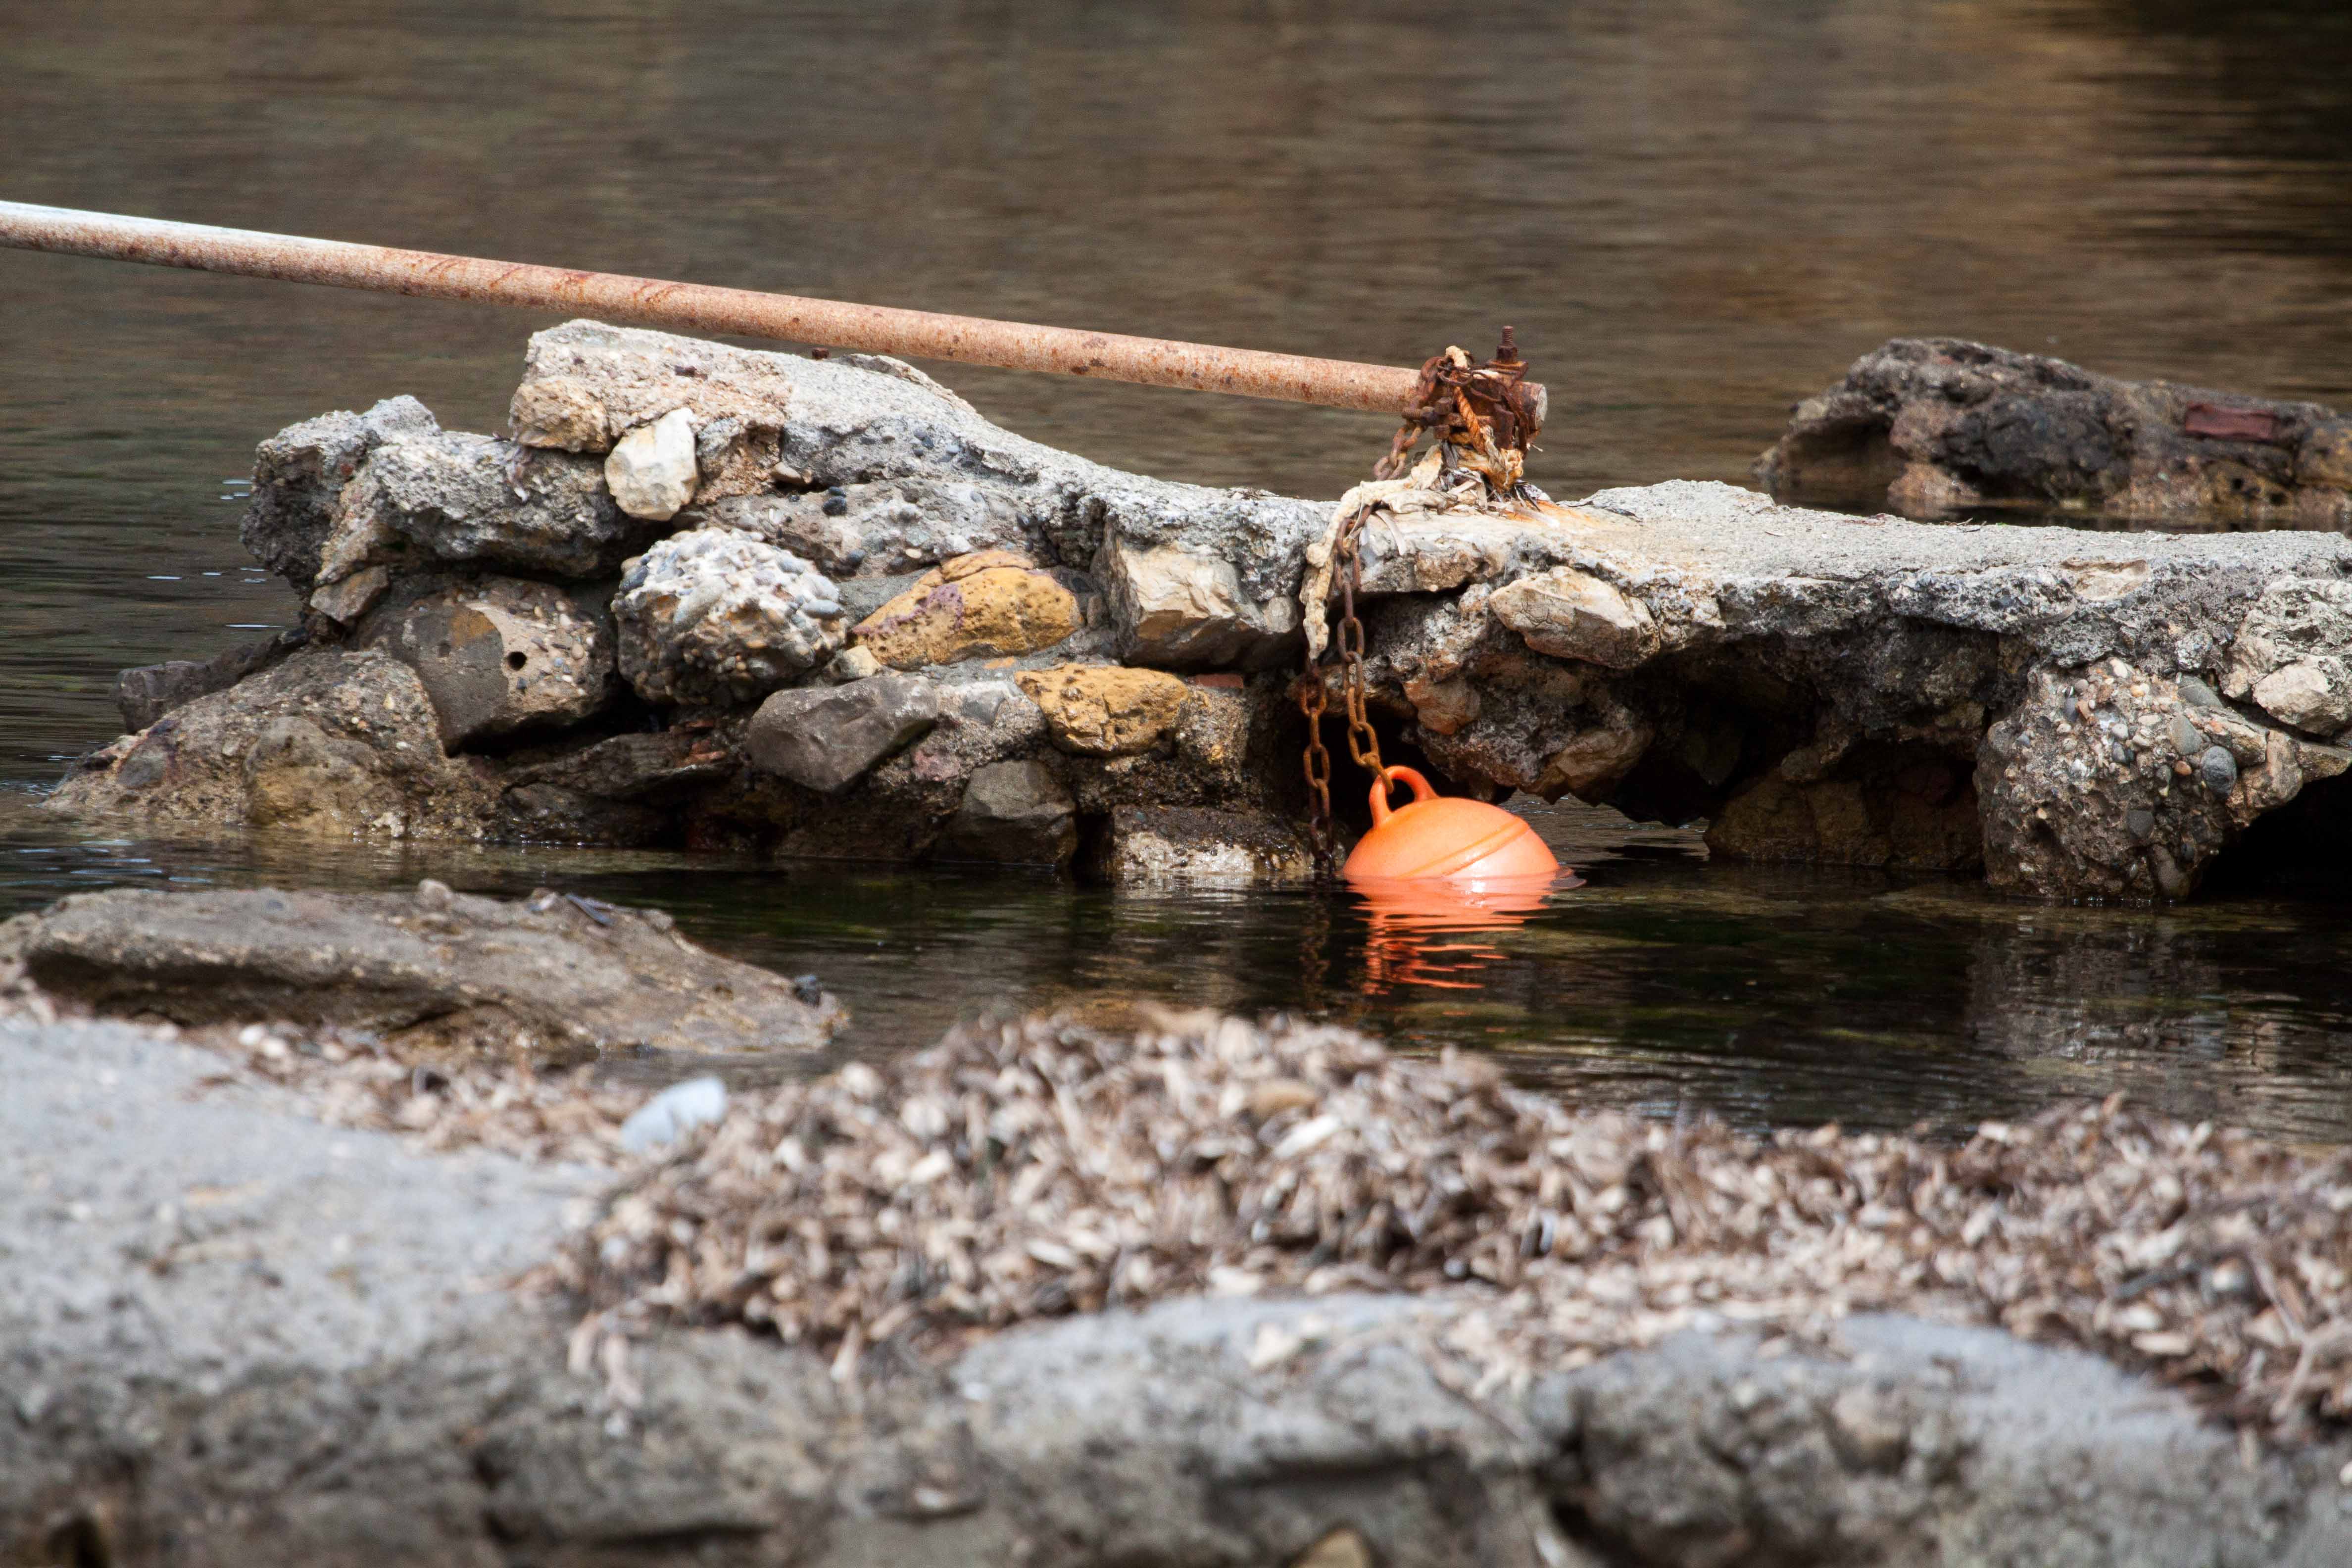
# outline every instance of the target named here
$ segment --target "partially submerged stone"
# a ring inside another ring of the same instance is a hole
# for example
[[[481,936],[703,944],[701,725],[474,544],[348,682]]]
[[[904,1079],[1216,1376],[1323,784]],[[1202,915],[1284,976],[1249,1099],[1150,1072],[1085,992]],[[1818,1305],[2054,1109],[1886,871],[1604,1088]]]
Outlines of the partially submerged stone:
[[[51,798],[52,808],[78,816],[127,817],[161,829],[197,832],[251,827],[316,837],[478,838],[496,790],[485,770],[444,754],[437,714],[423,683],[411,668],[382,653],[321,650],[302,652],[227,689],[186,703],[137,736],[126,736],[78,763]]]
[[[309,639],[300,631],[290,631],[198,661],[176,660],[120,671],[113,693],[126,731],[142,731],[167,714],[201,697],[226,689],[247,677],[275,665],[307,645]]]
[[[1078,840],[1075,801],[1051,766],[1035,760],[990,763],[972,772],[954,816],[950,817],[940,850],[941,858],[953,860],[1053,866],[1067,865],[1077,849]]]
[[[1122,805],[1114,809],[1092,851],[1088,873],[1097,879],[1124,886],[1205,884],[1221,886],[1295,885],[1311,881],[1316,870],[1311,852],[1297,823],[1267,813],[1200,807]]]
[[[2211,528],[2228,521],[2336,529],[2352,523],[2352,422],[2324,406],[2153,382],[2122,382],[2055,360],[1953,339],[1894,340],[1855,362],[1839,385],[1798,405],[1784,436],[1757,461],[1759,481],[1784,502],[1890,508],[1906,516],[1932,517],[1984,506],[2063,507]]]
[[[184,1026],[277,1022],[377,1034],[410,1054],[475,1054],[559,1064],[634,1050],[811,1052],[824,1047],[842,1017],[837,1004],[770,973],[712,954],[680,937],[667,913],[629,910],[549,892],[524,901],[467,896],[428,881],[412,894],[334,894],[269,889],[182,891],[120,889],[72,897],[0,926],[0,962],[14,964],[44,992],[111,1016],[156,1016]]]
[[[708,529],[676,535],[656,544],[629,568],[612,604],[619,632],[619,664],[623,675],[646,701],[674,705],[753,703],[799,674],[830,658],[847,633],[846,616],[835,585],[797,556],[730,531]]]

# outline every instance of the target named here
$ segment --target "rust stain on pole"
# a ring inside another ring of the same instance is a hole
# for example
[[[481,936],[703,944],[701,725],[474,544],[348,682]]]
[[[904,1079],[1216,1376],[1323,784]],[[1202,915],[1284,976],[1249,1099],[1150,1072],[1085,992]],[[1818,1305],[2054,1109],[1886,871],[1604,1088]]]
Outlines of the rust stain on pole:
[[[1410,369],[951,315],[12,203],[0,202],[0,246],[361,289],[597,314],[620,321],[848,349],[1398,414],[1412,400],[1418,372]]]

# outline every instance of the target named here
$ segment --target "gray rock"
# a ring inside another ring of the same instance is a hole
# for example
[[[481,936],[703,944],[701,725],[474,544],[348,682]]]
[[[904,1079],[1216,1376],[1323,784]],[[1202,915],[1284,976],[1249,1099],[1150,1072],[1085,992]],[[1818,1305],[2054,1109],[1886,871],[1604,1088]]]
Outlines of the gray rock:
[[[503,775],[509,787],[548,784],[593,798],[612,801],[635,801],[646,798],[671,799],[730,775],[736,769],[735,758],[723,742],[704,730],[676,729],[603,737],[583,744],[574,742],[514,753],[506,763]]]
[[[716,1123],[724,1117],[730,1100],[724,1081],[715,1077],[704,1076],[680,1081],[661,1091],[624,1121],[617,1134],[622,1147],[632,1153],[643,1153],[676,1142],[698,1128]]]
[[[632,423],[683,405],[711,417],[719,406],[688,401],[684,387],[730,384],[786,388],[780,459],[799,493],[776,502],[739,503],[715,519],[765,532],[837,574],[900,572],[992,545],[1024,550],[1042,563],[1093,572],[1107,547],[1139,557],[1171,547],[1231,570],[1231,596],[1262,659],[1296,644],[1295,594],[1303,547],[1328,521],[1328,506],[1265,494],[1174,484],[1119,472],[1020,437],[979,418],[962,400],[930,383],[838,360],[816,361],[576,321],[533,337],[526,388],[541,374],[561,374],[594,388],[632,387]],[[1184,663],[1224,658],[1207,622],[1226,617],[1214,605],[1200,633],[1188,638],[1182,614],[1147,638],[1124,626],[1138,658],[1160,647]],[[676,377],[675,364],[692,365],[694,376]],[[1125,567],[1097,573],[1109,584]],[[596,393],[609,407],[620,394]]]
[[[2124,383],[2059,361],[1952,339],[1895,340],[1856,361],[1839,385],[1798,405],[1783,437],[1757,461],[1758,479],[1780,500],[1814,504],[1884,507],[1917,518],[2005,503],[2045,509],[2061,504],[2118,517],[2181,519],[2209,528],[2231,521],[2282,526],[2339,528],[2352,522],[2352,424],[2326,407],[2157,382]]]
[[[614,502],[598,460],[473,435],[437,433],[387,442],[374,450],[344,489],[320,554],[320,576],[331,583],[372,564],[410,569],[431,563],[507,568],[578,579],[609,575],[650,536],[650,526],[627,516]]]
[[[2235,784],[2238,775],[2237,764],[2229,751],[2217,746],[2207,750],[2199,757],[2198,767],[2200,776],[2209,790],[2217,795],[2226,795]]]
[[[187,702],[137,736],[127,736],[78,762],[45,805],[67,816],[128,818],[155,829],[200,834],[260,828],[308,837],[477,838],[483,836],[496,793],[486,773],[444,754],[435,707],[414,670],[380,652],[302,651],[229,689]]]
[[[604,479],[618,508],[634,518],[666,522],[693,500],[699,479],[694,417],[681,407],[629,431],[614,446],[604,465]]]
[[[299,593],[309,594],[318,576],[320,551],[331,529],[341,492],[372,452],[385,442],[427,437],[439,431],[432,414],[414,398],[403,395],[379,402],[364,414],[335,412],[297,424],[261,443],[256,453],[253,493],[239,531],[243,545],[270,571],[287,579]]]
[[[910,574],[957,556],[994,548],[1032,549],[1034,536],[1017,492],[945,474],[725,500],[700,509],[710,524],[743,531],[805,557],[835,579]]]
[[[1096,879],[1123,886],[1181,884],[1255,885],[1300,883],[1313,879],[1314,868],[1310,850],[1294,822],[1265,813],[1192,807],[1120,806],[1110,812],[1107,828],[1091,853],[1088,873]]]
[[[630,566],[614,601],[622,674],[646,700],[663,705],[753,703],[801,673],[829,659],[847,637],[847,614],[833,584],[798,557],[749,537],[720,529],[701,529],[663,540]]]
[[[618,685],[611,617],[590,594],[576,595],[551,584],[492,577],[446,584],[382,606],[354,632],[353,645],[381,649],[415,669],[436,707],[443,745],[450,750],[530,726],[561,727],[588,718],[605,705]]]
[[[920,677],[889,673],[831,687],[800,689],[777,692],[762,703],[745,733],[745,751],[753,767],[824,795],[842,791],[884,760],[931,729],[941,713],[937,688]]]
[[[992,763],[973,772],[939,850],[943,858],[1004,863],[1063,866],[1076,854],[1078,840],[1075,802],[1052,768],[1042,761]]]
[[[619,1561],[663,1563],[1028,1563],[1037,1568],[1149,1562],[1172,1568],[1287,1563],[1343,1528],[1398,1568],[1580,1568],[1601,1562],[1874,1563],[2066,1563],[2072,1568],[2333,1568],[2352,1557],[2334,1448],[2252,1456],[2178,1394],[2089,1356],[1983,1331],[1865,1314],[1843,1321],[1832,1352],[1762,1356],[1751,1337],[1696,1335],[1474,1396],[1434,1344],[1477,1302],[1367,1296],[1172,1301],[1143,1312],[1084,1315],[983,1340],[940,1366],[881,1360],[835,1379],[819,1355],[738,1333],[671,1330],[616,1358],[623,1383],[565,1366],[578,1308],[498,1288],[556,1247],[568,1206],[599,1195],[598,1175],[478,1153],[455,1159],[305,1119],[271,1091],[197,1092],[221,1058],[117,1024],[0,1026],[0,1232],[15,1250],[0,1277],[0,1554],[40,1563],[78,1544],[87,1560],[144,1561],[164,1539],[187,1561],[277,1564]],[[1271,1336],[1307,1342],[1276,1365],[1252,1353]]]
[[[298,629],[197,661],[176,660],[120,671],[113,694],[126,731],[133,733],[149,728],[161,718],[199,698],[214,694],[273,666],[309,645],[309,637]]]
[[[518,1048],[542,1061],[575,1061],[627,1049],[812,1051],[824,1047],[841,1017],[837,1003],[803,1001],[789,981],[709,952],[679,937],[670,918],[543,891],[526,902],[459,895],[433,883],[412,894],[333,894],[255,890],[155,891],[120,889],[72,897],[0,926],[0,952],[46,992],[110,1015],[156,1015],[183,1025],[278,1021],[382,1034],[405,1050],[508,1055]]]

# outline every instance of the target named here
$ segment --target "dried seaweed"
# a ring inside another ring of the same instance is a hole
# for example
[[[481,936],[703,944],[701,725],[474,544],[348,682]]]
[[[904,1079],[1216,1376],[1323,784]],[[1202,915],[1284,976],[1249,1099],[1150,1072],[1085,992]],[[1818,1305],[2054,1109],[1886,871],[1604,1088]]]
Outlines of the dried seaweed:
[[[419,1068],[369,1041],[257,1027],[192,1034],[235,1062],[222,1079],[281,1086],[330,1122],[400,1132],[430,1149],[485,1146],[525,1158],[604,1163],[620,1174],[601,1212],[529,1281],[575,1294],[589,1309],[573,1352],[590,1363],[602,1337],[667,1322],[745,1325],[827,1351],[843,1368],[886,1341],[932,1352],[1025,1321],[1191,1294],[1370,1289],[1448,1296],[1436,1342],[1491,1385],[1650,1343],[1685,1328],[1732,1325],[1833,1345],[1837,1320],[1854,1310],[1903,1310],[2090,1349],[2183,1387],[2247,1431],[2290,1442],[2352,1416],[2352,1154],[2306,1152],[2107,1102],[2067,1105],[2020,1124],[1986,1123],[1961,1147],[1825,1128],[1751,1141],[1708,1121],[1664,1125],[1518,1091],[1476,1057],[1404,1058],[1338,1026],[1165,1014],[1129,1034],[1046,1017],[962,1028],[929,1051],[738,1097],[726,1118],[659,1155],[631,1160],[616,1133],[646,1092],[496,1065]],[[14,1006],[52,1016],[37,995]]]
[[[749,1324],[849,1357],[886,1339],[933,1346],[1027,1320],[1202,1291],[1447,1290],[1486,1298],[1454,1345],[1504,1378],[1585,1362],[1696,1325],[1735,1323],[1818,1340],[1854,1310],[1904,1310],[2091,1348],[2186,1386],[2241,1424],[2283,1436],[2352,1413],[2352,1169],[2235,1133],[2143,1115],[2115,1100],[1982,1130],[1962,1148],[1825,1129],[1754,1142],[1713,1123],[1665,1126],[1518,1092],[1476,1058],[1403,1058],[1341,1028],[1199,1016],[1119,1037],[1043,1018],[966,1030],[885,1070],[863,1065],[755,1099],[667,1160],[645,1166],[544,1276],[622,1320]]]

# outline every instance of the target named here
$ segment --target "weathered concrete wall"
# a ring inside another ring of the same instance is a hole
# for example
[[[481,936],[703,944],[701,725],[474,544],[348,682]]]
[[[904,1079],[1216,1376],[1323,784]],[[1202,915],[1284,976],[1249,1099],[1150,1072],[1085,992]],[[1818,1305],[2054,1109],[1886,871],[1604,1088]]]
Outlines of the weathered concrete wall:
[[[1303,725],[1289,697],[1309,618],[1297,597],[1329,507],[1127,476],[1001,431],[919,373],[880,359],[814,361],[576,321],[534,338],[509,442],[443,432],[413,403],[309,421],[263,444],[247,543],[309,595],[308,645],[217,690],[257,660],[125,678],[126,718],[152,721],[77,765],[54,805],[170,828],[684,844],[800,857],[994,859],[1265,877],[1295,873]],[[1473,795],[1572,794],[1645,819],[1708,821],[1720,855],[1983,873],[2002,888],[2055,896],[2183,897],[2257,819],[2346,771],[2352,724],[2352,546],[2334,532],[2190,537],[2012,527],[1930,527],[1786,508],[1730,486],[1666,483],[1511,512],[1399,498],[1363,533],[1374,710],[1398,752]],[[1135,812],[1177,810],[1198,842],[1183,856],[1141,848]]]
[[[672,1331],[615,1368],[567,1369],[568,1314],[506,1293],[500,1283],[545,1254],[604,1177],[486,1155],[432,1156],[305,1120],[268,1088],[202,1090],[224,1059],[123,1026],[0,1026],[0,1555],[10,1561],[188,1564],[763,1563],[1280,1563],[1347,1530],[1383,1565],[1472,1564],[2337,1564],[2352,1555],[2335,1452],[2252,1456],[2173,1396],[2092,1358],[1895,1318],[1850,1322],[1842,1356],[1760,1359],[1746,1338],[1697,1336],[1482,1395],[1423,1343],[1467,1308],[1384,1298],[1186,1301],[1003,1334],[935,1369],[876,1357],[838,1379],[818,1357],[734,1333]]]

